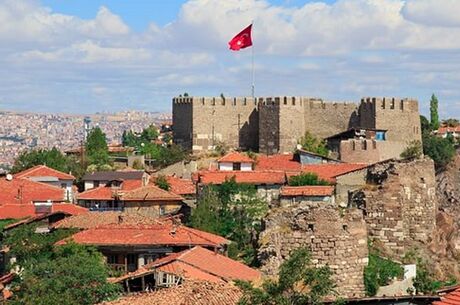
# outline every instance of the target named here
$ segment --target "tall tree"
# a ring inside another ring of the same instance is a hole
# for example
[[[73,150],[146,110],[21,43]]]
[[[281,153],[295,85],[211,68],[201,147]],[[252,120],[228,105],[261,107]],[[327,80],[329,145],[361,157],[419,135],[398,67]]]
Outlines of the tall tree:
[[[308,131],[306,131],[304,135],[300,140],[300,144],[304,150],[323,156],[327,157],[329,153],[329,150],[327,149],[325,141],[322,140],[314,136]]]
[[[99,127],[95,127],[89,132],[85,146],[87,156],[89,164],[98,166],[98,167],[109,164],[109,157],[106,136]]]
[[[71,172],[75,175],[78,175],[81,171],[79,164],[73,159],[64,155],[56,148],[50,149],[37,149],[23,152],[19,156],[15,161],[12,170],[13,174],[38,165],[45,165],[56,170],[68,173]]]
[[[439,120],[438,107],[438,100],[434,93],[432,94],[430,102],[430,114],[431,126],[432,130],[436,130],[439,128],[440,124]]]
[[[134,134],[132,130],[128,130],[128,131],[125,130],[122,135],[122,145],[126,147],[136,147],[137,143],[136,135]]]

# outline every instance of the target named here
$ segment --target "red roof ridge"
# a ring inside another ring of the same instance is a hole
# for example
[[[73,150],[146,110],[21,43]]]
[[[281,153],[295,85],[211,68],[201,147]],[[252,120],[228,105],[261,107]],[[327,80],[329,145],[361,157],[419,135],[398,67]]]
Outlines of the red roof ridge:
[[[59,179],[66,179],[70,180],[70,179],[74,180],[75,178],[74,176],[69,174],[52,168],[45,165],[37,165],[17,173],[14,176],[17,178],[29,177],[26,175],[29,175],[34,172],[41,169],[45,169],[54,173],[57,173],[56,177]]]

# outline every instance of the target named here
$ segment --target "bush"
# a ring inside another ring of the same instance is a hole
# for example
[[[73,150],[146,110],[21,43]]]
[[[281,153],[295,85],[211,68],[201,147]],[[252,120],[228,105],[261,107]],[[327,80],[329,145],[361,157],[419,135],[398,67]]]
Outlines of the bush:
[[[400,157],[404,159],[417,159],[421,157],[423,153],[423,149],[422,144],[420,141],[416,140],[409,142],[407,147],[405,149],[401,154]]]
[[[434,160],[435,164],[438,169],[442,169],[452,160],[456,153],[454,144],[450,140],[446,138],[441,138],[433,135],[425,134],[423,137],[423,152]]]
[[[169,191],[170,189],[170,185],[167,179],[164,175],[159,175],[159,176],[155,178],[155,184],[160,188],[164,190]]]
[[[317,174],[313,173],[302,173],[301,175],[295,176],[290,177],[288,183],[291,186],[306,186],[311,185],[309,186],[322,185],[329,185],[329,183],[325,180],[319,178]]]
[[[364,280],[366,291],[367,296],[373,296],[376,294],[379,287],[390,284],[391,280],[396,277],[396,278],[400,278],[404,275],[404,271],[403,267],[399,264],[387,259],[381,257],[374,251],[370,251],[369,256],[369,262],[364,271]]]
[[[302,147],[305,150],[326,157],[329,155],[329,150],[327,149],[325,141],[315,137],[308,131],[306,131],[304,135],[300,140],[299,143]]]

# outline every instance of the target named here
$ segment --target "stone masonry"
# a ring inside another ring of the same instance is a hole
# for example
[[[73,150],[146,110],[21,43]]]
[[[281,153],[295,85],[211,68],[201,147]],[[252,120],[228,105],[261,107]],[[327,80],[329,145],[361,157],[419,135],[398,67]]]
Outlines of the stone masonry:
[[[274,209],[266,219],[265,228],[259,240],[261,247],[259,251],[259,258],[262,263],[262,271],[268,275],[275,275],[281,263],[287,258],[292,251],[300,247],[305,247],[312,252],[312,263],[317,267],[327,265],[332,269],[334,279],[337,285],[337,291],[341,297],[363,297],[365,292],[363,278],[363,271],[368,262],[367,236],[366,227],[361,211],[356,209],[350,210],[341,215],[339,209],[333,204],[322,202],[311,202],[301,207],[293,206]]]
[[[408,161],[389,161],[378,164],[369,169],[368,176],[368,187],[364,190],[365,200],[365,219],[368,226],[369,236],[378,240],[389,250],[398,255],[403,256],[410,248],[413,241],[427,244],[436,228],[437,199],[435,191],[436,186],[434,164],[430,158],[420,160]]]
[[[377,148],[383,151],[376,158],[381,159],[387,156],[398,157],[402,149],[409,141],[421,139],[418,104],[416,100],[396,98],[363,98],[359,106],[355,103],[348,103],[324,102],[323,100],[305,97],[284,96],[280,97],[254,98],[250,97],[234,98],[210,97],[178,97],[173,99],[173,110],[174,140],[186,149],[197,153],[212,150],[216,145],[224,144],[232,148],[257,151],[268,154],[292,152],[299,140],[307,130],[317,137],[324,138],[346,130],[352,127],[383,129],[387,130],[387,141],[400,144],[387,147],[382,144]],[[376,153],[368,150],[363,155]]]

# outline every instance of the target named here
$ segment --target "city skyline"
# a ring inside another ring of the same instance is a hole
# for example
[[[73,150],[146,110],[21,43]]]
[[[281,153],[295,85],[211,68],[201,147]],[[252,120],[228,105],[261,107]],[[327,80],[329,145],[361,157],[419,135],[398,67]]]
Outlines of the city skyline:
[[[264,1],[248,0],[214,1],[205,0],[185,1],[130,1],[110,0],[102,1],[6,0],[0,4],[0,20],[5,26],[0,31],[2,70],[0,74],[0,110],[31,111],[54,113],[81,113],[112,112],[130,109],[165,112],[171,110],[171,98],[185,92],[197,96],[250,96],[250,50],[230,52],[227,45],[229,39],[254,19],[254,42],[257,96],[296,95],[318,97],[329,100],[358,102],[362,96],[393,96],[418,98],[422,114],[428,115],[430,95],[435,92],[440,101],[440,114],[443,118],[460,116],[460,95],[456,84],[460,76],[458,69],[460,18],[455,13],[460,3],[450,0],[386,0],[382,1],[366,0],[319,1],[279,0]]]

